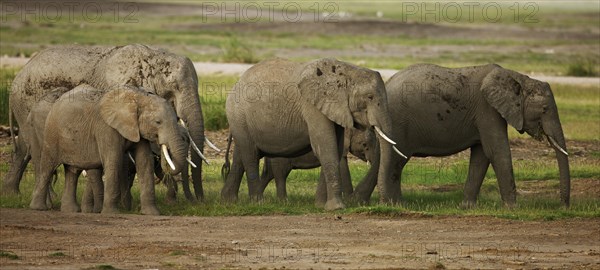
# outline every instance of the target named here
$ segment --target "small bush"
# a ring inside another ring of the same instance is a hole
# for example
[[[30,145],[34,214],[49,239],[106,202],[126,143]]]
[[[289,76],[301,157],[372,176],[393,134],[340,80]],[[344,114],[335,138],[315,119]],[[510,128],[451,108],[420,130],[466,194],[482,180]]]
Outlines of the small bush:
[[[225,62],[242,63],[257,63],[258,61],[250,47],[243,44],[236,37],[232,37],[229,41],[222,46],[223,55],[221,60]]]
[[[582,77],[593,77],[598,76],[598,73],[595,68],[593,61],[580,61],[569,65],[567,71],[567,75],[571,76]]]

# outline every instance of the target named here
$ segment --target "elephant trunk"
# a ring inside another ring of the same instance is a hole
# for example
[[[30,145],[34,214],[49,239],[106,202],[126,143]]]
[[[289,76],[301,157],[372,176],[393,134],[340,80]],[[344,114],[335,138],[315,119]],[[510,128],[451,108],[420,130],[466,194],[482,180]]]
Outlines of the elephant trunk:
[[[186,138],[187,135],[179,129],[174,129],[181,132],[175,132],[176,134],[170,136],[165,141],[159,140],[161,143],[161,163],[164,171],[173,174],[179,174],[182,170],[187,169],[187,157],[189,145]]]
[[[392,127],[391,120],[385,109],[384,110],[375,115],[374,114],[375,123],[371,123],[375,126],[379,128],[382,134],[377,135],[380,150],[377,184],[381,203],[394,203],[399,202],[401,194],[400,193],[400,185],[393,180],[391,174],[393,149],[392,151],[393,144],[389,141],[389,137],[392,133]],[[377,164],[374,162],[373,167]]]
[[[197,90],[193,91],[188,91],[196,94],[195,96],[189,97],[182,97],[176,106],[177,108],[177,113],[180,118],[184,120],[192,140],[203,153],[204,149],[204,142],[205,138],[204,131],[204,122],[201,107],[197,93]],[[197,199],[201,199],[203,197],[202,182],[202,159],[195,151],[191,151],[192,162],[198,166],[196,168],[192,167],[191,169],[192,173],[192,181],[194,185],[194,188]]]
[[[551,117],[542,121],[542,127],[544,132],[555,151],[559,168],[560,180],[560,193],[561,201],[565,207],[569,207],[570,203],[570,174],[568,156],[564,134],[557,114],[555,117]]]

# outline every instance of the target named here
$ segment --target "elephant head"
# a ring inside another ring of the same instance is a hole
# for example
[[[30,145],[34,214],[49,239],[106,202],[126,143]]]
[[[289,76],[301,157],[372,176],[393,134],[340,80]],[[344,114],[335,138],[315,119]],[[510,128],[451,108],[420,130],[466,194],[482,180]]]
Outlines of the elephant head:
[[[172,174],[176,174],[187,167],[186,159],[188,154],[189,143],[186,130],[178,124],[177,116],[174,110],[166,100],[154,94],[128,86],[121,86],[119,88],[106,93],[102,98],[99,104],[101,117],[108,125],[116,130],[126,139],[132,142],[138,142],[142,138],[161,146],[161,164],[164,171]]]
[[[332,59],[325,58],[309,62],[301,68],[298,85],[300,95],[322,112],[326,117],[345,129],[371,130],[377,133],[381,147],[378,184],[381,200],[385,202],[399,200],[399,187],[391,186],[390,174],[392,147],[395,143],[385,134],[392,134],[391,119],[388,112],[387,98],[384,83],[379,73],[374,71]]]
[[[570,177],[568,157],[565,139],[559,117],[558,110],[552,92],[548,83],[539,81],[519,73],[496,66],[484,79],[481,88],[484,97],[489,104],[498,111],[507,122],[521,133],[525,132],[536,139],[541,141],[545,136],[556,153],[560,174],[560,195],[562,203],[568,207],[570,202]]]
[[[191,141],[197,150],[192,152],[192,162],[198,166],[192,168],[192,177],[194,181],[195,191],[198,198],[203,196],[200,182],[201,178],[201,157],[198,152],[203,151],[205,139],[203,115],[198,93],[198,78],[193,64],[189,58],[176,55],[165,51],[153,49],[139,43],[117,48],[112,55],[105,60],[95,72],[100,73],[96,77],[106,78],[105,86],[110,87],[122,84],[151,89],[159,96],[167,100],[175,110],[177,117],[183,121],[189,133]]]
[[[375,161],[376,149],[376,135],[370,130],[365,130],[363,131],[355,129],[349,129],[347,136],[347,142],[345,141],[348,145],[345,149],[347,149],[353,155],[359,158],[364,161],[371,162]]]

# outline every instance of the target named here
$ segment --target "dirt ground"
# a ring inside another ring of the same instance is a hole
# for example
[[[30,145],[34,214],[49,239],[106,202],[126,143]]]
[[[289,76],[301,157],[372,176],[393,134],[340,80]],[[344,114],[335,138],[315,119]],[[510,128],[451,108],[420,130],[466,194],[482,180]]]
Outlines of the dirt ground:
[[[422,268],[539,269],[555,268],[576,269],[600,269],[600,222],[596,219],[578,219],[538,222],[527,222],[481,217],[436,217],[402,216],[394,218],[371,217],[362,215],[338,216],[330,214],[295,216],[197,217],[157,217],[133,215],[70,214],[58,212],[43,212],[20,209],[1,209],[0,248],[7,254],[9,250],[20,258],[0,257],[1,269],[79,269],[108,265],[124,269],[219,269],[223,268],[246,269],[345,269]]]

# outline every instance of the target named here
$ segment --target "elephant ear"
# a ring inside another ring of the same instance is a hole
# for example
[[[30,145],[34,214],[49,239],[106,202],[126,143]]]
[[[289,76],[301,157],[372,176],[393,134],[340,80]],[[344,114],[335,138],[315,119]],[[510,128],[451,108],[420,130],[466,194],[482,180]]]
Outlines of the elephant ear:
[[[512,72],[499,67],[489,73],[484,79],[482,83],[481,90],[486,101],[501,114],[504,119],[513,127],[520,131],[523,127],[523,93],[521,85],[512,75],[511,73]]]
[[[350,88],[349,90],[350,75],[346,68],[348,64],[342,63],[334,59],[321,59],[307,63],[300,72],[298,84],[299,92],[302,97],[314,106],[329,119],[345,128],[352,128],[354,121],[349,106],[349,98]]]
[[[100,113],[103,120],[111,127],[118,131],[126,139],[133,142],[139,142],[140,138],[140,135],[138,119],[138,106],[136,100],[136,95],[135,91],[127,87],[123,87],[116,90],[112,90],[104,95],[100,103]]]

